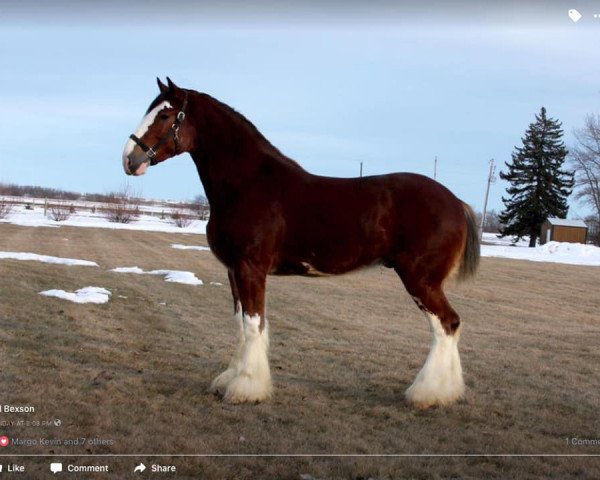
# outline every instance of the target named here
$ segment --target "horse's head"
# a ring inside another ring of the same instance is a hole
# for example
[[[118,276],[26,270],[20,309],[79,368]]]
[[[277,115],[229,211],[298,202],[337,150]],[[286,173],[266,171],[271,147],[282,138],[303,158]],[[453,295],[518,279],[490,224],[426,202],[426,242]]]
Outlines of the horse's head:
[[[149,165],[155,165],[173,156],[187,151],[190,143],[191,130],[188,126],[189,121],[185,119],[188,100],[188,91],[178,87],[167,77],[168,85],[164,85],[157,77],[160,93],[150,105],[136,132],[130,136],[125,146],[123,154],[123,167],[127,175],[140,175],[144,174]]]

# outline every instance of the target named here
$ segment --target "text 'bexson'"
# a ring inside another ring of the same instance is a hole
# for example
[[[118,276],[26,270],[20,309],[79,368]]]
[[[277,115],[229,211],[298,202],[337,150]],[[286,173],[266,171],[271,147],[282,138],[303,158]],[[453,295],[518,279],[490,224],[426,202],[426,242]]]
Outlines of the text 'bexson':
[[[35,407],[28,405],[13,405],[5,404],[0,406],[0,413],[35,413]]]

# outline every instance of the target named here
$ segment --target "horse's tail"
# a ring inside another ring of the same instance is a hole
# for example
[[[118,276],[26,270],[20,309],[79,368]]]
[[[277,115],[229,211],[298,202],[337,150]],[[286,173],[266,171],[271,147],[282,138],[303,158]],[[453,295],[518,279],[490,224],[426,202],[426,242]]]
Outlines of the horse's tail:
[[[474,276],[478,267],[480,259],[480,248],[479,233],[474,212],[470,206],[463,202],[463,206],[467,225],[467,237],[458,273],[458,280],[465,280]]]

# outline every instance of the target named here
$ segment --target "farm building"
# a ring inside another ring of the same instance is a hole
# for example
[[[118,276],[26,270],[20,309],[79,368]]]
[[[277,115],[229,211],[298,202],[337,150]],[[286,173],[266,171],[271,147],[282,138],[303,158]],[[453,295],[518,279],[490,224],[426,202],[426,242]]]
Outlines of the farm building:
[[[549,218],[542,224],[540,240],[540,244],[544,244],[550,241],[577,243],[581,243],[585,244],[587,240],[588,229],[585,223],[581,220],[571,220],[555,218]]]

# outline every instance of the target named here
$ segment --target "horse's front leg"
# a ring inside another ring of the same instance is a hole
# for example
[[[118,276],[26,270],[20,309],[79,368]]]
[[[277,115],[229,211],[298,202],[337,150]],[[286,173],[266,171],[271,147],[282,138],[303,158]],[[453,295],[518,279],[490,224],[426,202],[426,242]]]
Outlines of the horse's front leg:
[[[233,270],[233,274],[241,306],[243,343],[233,378],[228,382],[224,395],[224,400],[232,403],[255,402],[267,399],[272,394],[272,387],[268,356],[269,341],[268,336],[268,326],[265,314],[265,304],[266,272],[248,262]]]

